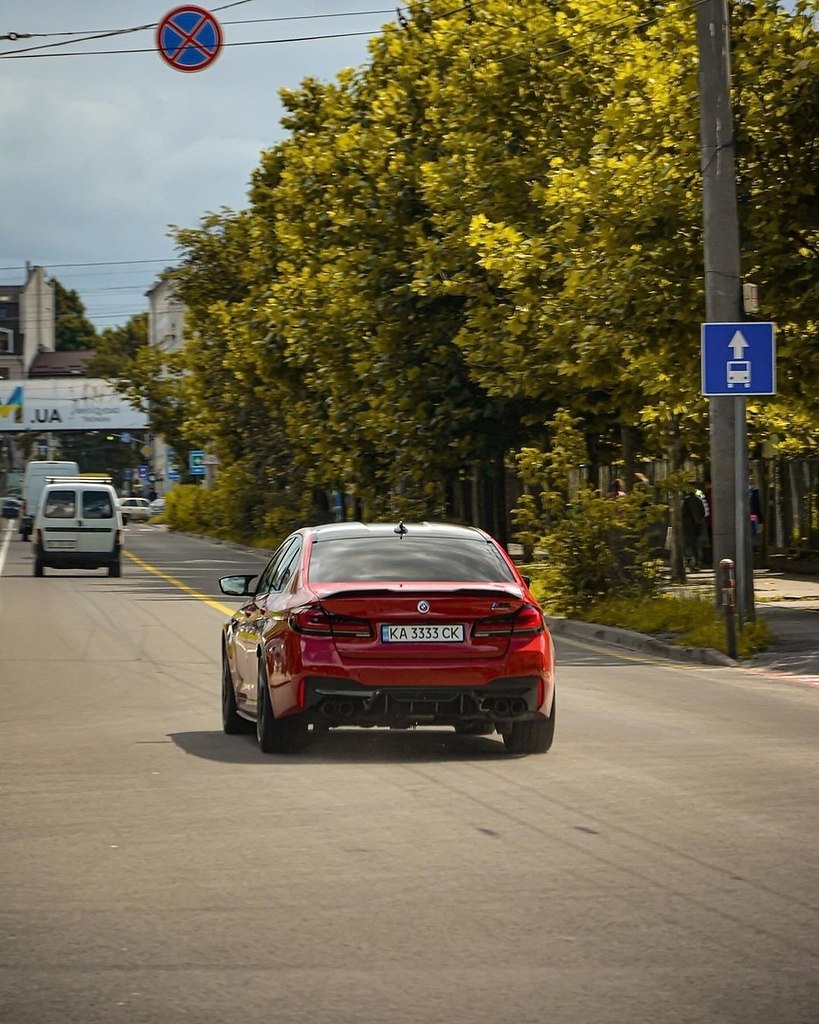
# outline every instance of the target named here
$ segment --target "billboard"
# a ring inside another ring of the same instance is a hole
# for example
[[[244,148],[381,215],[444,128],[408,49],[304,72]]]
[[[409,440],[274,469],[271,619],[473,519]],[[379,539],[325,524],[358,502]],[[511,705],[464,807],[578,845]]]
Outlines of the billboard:
[[[140,430],[148,427],[148,415],[137,409],[106,380],[87,378],[67,379],[28,379],[20,381],[0,380],[0,432],[38,431]]]

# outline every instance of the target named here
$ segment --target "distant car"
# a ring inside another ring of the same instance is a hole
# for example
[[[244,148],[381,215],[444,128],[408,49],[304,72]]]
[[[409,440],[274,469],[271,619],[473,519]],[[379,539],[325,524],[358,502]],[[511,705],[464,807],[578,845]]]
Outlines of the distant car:
[[[222,627],[222,713],[225,733],[243,733],[252,722],[263,753],[298,751],[314,729],[350,726],[410,729],[419,726],[451,726],[457,733],[483,735],[499,732],[510,754],[546,753],[552,745],[555,721],[554,649],[542,610],[521,574],[500,544],[482,530],[446,524],[379,524],[345,523],[302,528],[287,538],[258,577],[237,574],[219,579],[224,594],[249,598]]]
[[[123,523],[127,524],[129,520],[138,521],[147,521],[150,516],[150,503],[146,498],[132,497],[121,498],[118,503],[119,509],[122,515]]]
[[[165,497],[159,497],[150,502],[149,516],[154,516],[164,514],[166,506]]]
[[[2,505],[0,509],[0,516],[9,519],[15,519],[19,517],[22,504],[22,499],[11,496],[6,496],[2,498]]]

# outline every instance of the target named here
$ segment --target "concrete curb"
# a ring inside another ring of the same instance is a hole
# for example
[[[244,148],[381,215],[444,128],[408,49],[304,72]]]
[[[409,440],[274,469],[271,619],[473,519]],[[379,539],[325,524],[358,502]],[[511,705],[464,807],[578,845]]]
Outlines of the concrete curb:
[[[657,656],[670,660],[729,667],[737,667],[740,663],[719,651],[707,648],[686,647],[667,644],[651,636],[615,627],[556,617],[546,616],[546,621],[553,636],[564,636],[570,639],[599,642]]]

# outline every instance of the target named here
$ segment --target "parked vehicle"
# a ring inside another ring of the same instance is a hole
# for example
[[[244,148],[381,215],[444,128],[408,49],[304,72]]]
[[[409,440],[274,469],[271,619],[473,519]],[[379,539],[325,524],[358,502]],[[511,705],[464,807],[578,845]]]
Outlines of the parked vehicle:
[[[4,518],[15,519],[19,517],[22,504],[22,499],[8,495],[2,498],[2,505],[0,509],[0,516]]]
[[[151,504],[147,499],[139,497],[128,497],[119,499],[119,508],[125,525],[131,520],[144,522],[149,519],[151,512]]]
[[[554,649],[543,615],[524,578],[499,543],[481,530],[445,524],[380,524],[342,523],[300,529],[286,539],[259,576],[225,576],[219,582],[225,595],[249,598],[224,625],[222,637],[222,708],[224,732],[240,733],[254,722],[259,746],[266,753],[298,750],[308,738],[310,728],[452,726],[456,732],[479,735],[499,732],[510,754],[545,753],[552,745],[555,721]]]
[[[124,539],[123,522],[118,507],[116,491],[107,478],[77,477],[52,477],[45,483],[33,525],[34,555],[34,576],[43,577],[45,568],[74,568],[91,569],[107,567],[109,576],[121,576],[121,552]]]
[[[79,467],[77,462],[71,461],[47,460],[32,460],[27,463],[24,474],[22,493],[23,502],[19,526],[20,538],[25,542],[31,537],[34,516],[37,510],[41,494],[47,477],[66,476],[79,476]]]

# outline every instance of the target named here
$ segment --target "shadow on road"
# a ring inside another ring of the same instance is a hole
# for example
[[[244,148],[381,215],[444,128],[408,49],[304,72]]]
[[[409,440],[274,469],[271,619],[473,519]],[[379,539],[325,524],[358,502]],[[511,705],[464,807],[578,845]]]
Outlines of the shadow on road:
[[[220,731],[171,733],[168,738],[187,754],[207,760],[231,764],[297,764],[301,765],[338,763],[440,762],[447,761],[458,762],[509,759],[504,750],[500,736],[482,737],[459,736],[448,730],[339,729],[315,734],[307,748],[299,754],[266,756],[259,751],[254,736],[227,736]]]

